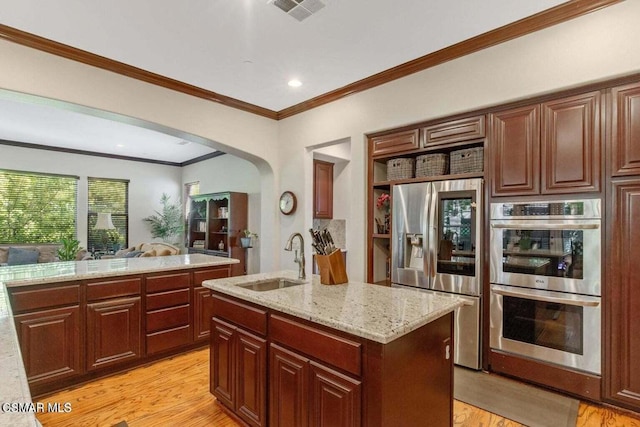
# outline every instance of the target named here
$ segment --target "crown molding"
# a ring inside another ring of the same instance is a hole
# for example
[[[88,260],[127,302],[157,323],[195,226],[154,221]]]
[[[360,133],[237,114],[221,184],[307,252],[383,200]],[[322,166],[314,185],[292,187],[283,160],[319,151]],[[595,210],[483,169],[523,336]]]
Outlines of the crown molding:
[[[276,112],[272,110],[213,92],[126,64],[10,27],[0,24],[0,38],[22,45],[123,75],[132,78],[230,107],[272,119],[279,120],[301,113],[359,92],[367,90],[406,76],[481,50],[540,30],[620,2],[624,0],[572,0],[555,7],[448,47],[368,77],[311,99]]]
[[[0,25],[0,38],[25,46],[79,62],[162,87],[224,105],[230,107],[272,119],[277,119],[277,112],[207,90],[151,72],[114,60],[57,42],[1,24]]]
[[[540,30],[620,2],[624,0],[573,0],[563,4],[507,25],[466,40],[376,74],[340,88],[282,110],[278,111],[278,121],[359,92],[367,90],[409,75],[493,46]]]

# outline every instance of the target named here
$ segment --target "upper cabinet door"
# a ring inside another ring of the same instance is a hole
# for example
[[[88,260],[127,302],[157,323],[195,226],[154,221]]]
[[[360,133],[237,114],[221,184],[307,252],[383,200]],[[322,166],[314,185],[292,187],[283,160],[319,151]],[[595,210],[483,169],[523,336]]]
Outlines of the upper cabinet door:
[[[325,219],[333,219],[333,163],[316,160],[314,160],[314,218]]]
[[[492,186],[492,196],[523,195],[530,195],[539,194],[539,183],[540,159],[539,152],[540,140],[539,105],[533,105],[491,114],[489,118],[490,124],[490,139],[489,144],[491,165],[490,170]]]
[[[419,136],[419,129],[412,129],[414,130],[403,131],[381,136],[374,137],[371,139],[372,147],[372,155],[375,156],[387,155],[418,149],[420,145]]]
[[[560,99],[542,104],[542,134],[541,155],[542,173],[542,194],[586,192],[600,191],[600,166],[601,162],[600,147],[600,92],[592,92],[586,94]]]
[[[611,153],[612,169],[612,175],[616,176],[635,175],[640,174],[640,83],[635,83],[611,89],[613,102],[612,111],[612,149]]]
[[[423,129],[423,147],[430,147],[481,138],[485,136],[485,116],[476,116],[467,118],[451,121],[429,126]]]

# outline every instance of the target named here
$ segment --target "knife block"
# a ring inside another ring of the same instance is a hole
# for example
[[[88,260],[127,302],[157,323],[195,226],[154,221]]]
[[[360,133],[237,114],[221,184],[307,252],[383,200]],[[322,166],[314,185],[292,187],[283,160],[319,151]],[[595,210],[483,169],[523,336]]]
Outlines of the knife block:
[[[321,284],[329,285],[333,285],[347,283],[348,279],[343,256],[340,250],[337,250],[328,255],[320,255],[316,254],[315,257],[320,274],[320,280]]]

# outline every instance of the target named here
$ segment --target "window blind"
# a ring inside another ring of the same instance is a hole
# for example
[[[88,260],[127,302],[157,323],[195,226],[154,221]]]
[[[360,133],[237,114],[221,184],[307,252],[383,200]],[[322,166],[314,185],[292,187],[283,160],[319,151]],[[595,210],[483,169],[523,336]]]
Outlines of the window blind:
[[[88,177],[88,247],[90,251],[99,250],[117,250],[128,245],[128,180],[122,180]],[[112,222],[115,228],[112,230],[95,230],[98,213],[107,213],[111,214]]]
[[[15,243],[58,243],[63,238],[77,238],[77,184],[79,177],[67,175],[58,175],[0,169],[0,243],[8,244]]]

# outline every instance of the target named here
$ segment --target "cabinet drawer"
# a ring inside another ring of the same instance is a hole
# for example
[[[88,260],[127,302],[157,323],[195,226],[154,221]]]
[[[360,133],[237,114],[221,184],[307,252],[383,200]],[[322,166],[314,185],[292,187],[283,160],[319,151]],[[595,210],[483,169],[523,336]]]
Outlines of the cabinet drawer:
[[[418,128],[413,130],[410,130],[387,135],[380,136],[372,138],[372,154],[376,156],[381,155],[390,154],[418,149],[419,147],[419,132]]]
[[[423,146],[425,147],[456,142],[485,137],[485,116],[477,116],[443,123],[423,128]]]
[[[189,325],[190,321],[189,316],[189,305],[184,305],[182,306],[175,307],[152,311],[147,313],[147,322],[146,329],[148,333],[170,328],[186,325]]]
[[[269,328],[271,340],[281,343],[310,356],[358,376],[361,374],[361,344],[300,323],[275,315],[270,315]]]
[[[191,340],[191,329],[190,325],[180,327],[160,332],[147,334],[147,354],[152,354],[190,344]]]
[[[88,283],[86,287],[87,295],[87,300],[89,301],[133,295],[140,295],[142,279],[140,277],[126,279],[100,282]]]
[[[21,288],[20,290],[8,288],[12,309],[14,313],[36,310],[44,308],[52,307],[75,304],[79,304],[80,298],[80,284],[73,284],[65,286],[56,285],[55,287],[33,289]]]
[[[148,311],[180,305],[189,304],[189,288],[185,289],[182,289],[150,294],[146,298],[146,308]]]
[[[267,329],[267,311],[256,308],[213,294],[213,315],[225,319],[262,335],[266,335]]]
[[[190,283],[189,273],[180,273],[178,274],[170,274],[158,276],[147,277],[146,282],[146,289],[147,293],[159,292],[189,287]]]
[[[225,278],[230,276],[230,271],[228,266],[223,267],[204,270],[194,271],[194,286],[201,286],[203,281],[212,279]]]

